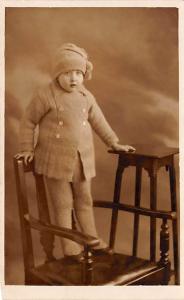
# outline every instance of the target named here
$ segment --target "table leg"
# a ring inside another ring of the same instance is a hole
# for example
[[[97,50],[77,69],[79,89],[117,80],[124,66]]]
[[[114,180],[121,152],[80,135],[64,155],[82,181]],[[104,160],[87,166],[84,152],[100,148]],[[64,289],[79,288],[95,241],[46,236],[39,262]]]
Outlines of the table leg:
[[[114,192],[113,203],[117,204],[118,202],[119,204],[121,190],[122,174],[123,176],[124,167],[120,166],[119,165],[116,172],[115,185]],[[117,226],[118,214],[118,209],[117,207],[113,207],[111,221],[111,226],[110,237],[109,246],[112,248],[114,248],[115,240],[116,230]]]
[[[135,205],[136,207],[140,207],[141,195],[141,187],[142,171],[142,167],[140,166],[136,166],[136,174],[135,191]],[[134,227],[133,234],[134,232],[133,239],[133,245],[132,254],[133,256],[137,256],[138,244],[139,225],[139,214],[135,214],[134,217]]]

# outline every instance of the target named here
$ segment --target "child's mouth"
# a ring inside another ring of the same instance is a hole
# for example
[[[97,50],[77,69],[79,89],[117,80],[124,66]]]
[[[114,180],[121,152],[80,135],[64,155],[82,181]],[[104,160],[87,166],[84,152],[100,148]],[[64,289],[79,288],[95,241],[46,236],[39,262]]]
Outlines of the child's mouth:
[[[72,88],[77,86],[77,84],[73,83],[69,85],[71,86],[69,87],[73,87]]]

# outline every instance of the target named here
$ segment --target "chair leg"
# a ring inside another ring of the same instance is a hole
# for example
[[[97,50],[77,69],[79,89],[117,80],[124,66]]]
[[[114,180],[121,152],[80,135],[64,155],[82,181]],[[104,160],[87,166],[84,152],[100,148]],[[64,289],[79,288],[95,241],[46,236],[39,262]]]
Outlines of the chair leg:
[[[177,219],[172,221],[173,237],[173,242],[174,260],[175,279],[175,284],[178,285],[180,284],[179,263],[179,254],[178,235],[178,226]],[[176,186],[175,169],[173,163],[172,166],[169,167],[170,188],[171,198],[171,210],[177,212],[177,208],[176,191]]]
[[[170,239],[169,229],[167,221],[167,219],[163,219],[162,222],[160,234],[160,265],[164,267],[163,277],[161,285],[168,285],[170,278],[170,273],[171,275],[170,269],[169,252],[169,237]]]
[[[138,207],[140,206],[141,196],[141,186],[142,172],[142,168],[139,166],[137,166],[136,169],[136,174],[135,191],[135,206]],[[138,245],[138,241],[139,225],[139,214],[135,214],[134,219],[134,225],[133,246],[132,255],[135,256],[137,256]]]

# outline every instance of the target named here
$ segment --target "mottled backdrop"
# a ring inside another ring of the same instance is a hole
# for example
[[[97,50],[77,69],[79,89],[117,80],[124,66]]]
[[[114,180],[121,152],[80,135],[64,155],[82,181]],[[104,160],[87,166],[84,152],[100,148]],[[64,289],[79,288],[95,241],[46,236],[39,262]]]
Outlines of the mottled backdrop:
[[[96,97],[110,124],[119,136],[121,143],[127,144],[142,143],[148,143],[172,146],[178,146],[178,18],[177,9],[173,8],[6,8],[6,139],[6,197],[5,201],[6,227],[5,243],[6,249],[5,265],[6,269],[6,284],[23,284],[23,269],[19,222],[12,161],[12,157],[18,150],[18,135],[19,121],[26,106],[30,100],[36,88],[49,80],[50,60],[56,48],[66,42],[72,42],[86,49],[94,66],[93,79],[86,84]],[[115,157],[107,153],[106,146],[95,136],[97,172],[97,176],[93,182],[93,192],[94,198],[111,200],[113,195],[114,177],[117,162]],[[128,213],[120,213],[117,238],[116,249],[129,251],[130,232],[132,227],[131,218]],[[158,184],[159,208],[169,208],[168,201],[169,194],[168,175],[162,168],[159,173]],[[122,201],[132,203],[134,195],[134,171],[131,167],[125,171],[124,184],[122,191]],[[97,225],[100,233],[108,242],[108,233],[110,217],[109,211],[95,210]],[[147,256],[150,247],[141,247],[148,236],[147,228],[149,223],[144,216],[141,223],[141,232],[139,252],[141,256]],[[148,182],[148,174],[144,171],[142,205],[148,206],[149,202]],[[30,207],[35,211],[35,202],[30,200]],[[178,158],[176,158],[177,180],[178,182]],[[38,248],[38,239],[35,246],[41,255],[41,248]],[[33,195],[31,183],[28,194]],[[121,242],[121,236],[125,236],[125,242]],[[56,252],[60,250],[56,241]]]

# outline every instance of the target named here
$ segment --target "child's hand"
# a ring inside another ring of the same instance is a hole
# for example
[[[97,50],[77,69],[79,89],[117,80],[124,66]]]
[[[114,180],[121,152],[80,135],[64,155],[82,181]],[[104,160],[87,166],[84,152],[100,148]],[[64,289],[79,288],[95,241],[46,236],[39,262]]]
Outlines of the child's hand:
[[[117,143],[114,143],[111,147],[112,149],[118,151],[130,152],[134,152],[137,150],[133,147],[128,145],[121,145]]]
[[[24,162],[27,166],[28,162],[31,162],[32,161],[34,156],[33,152],[28,151],[26,152],[21,152],[16,154],[15,156],[17,159],[22,158],[24,158]]]

